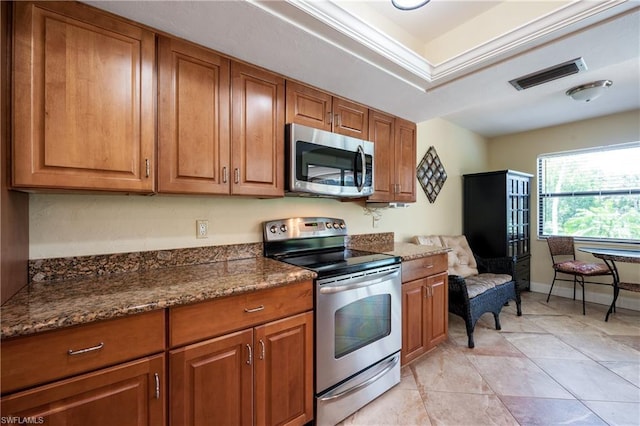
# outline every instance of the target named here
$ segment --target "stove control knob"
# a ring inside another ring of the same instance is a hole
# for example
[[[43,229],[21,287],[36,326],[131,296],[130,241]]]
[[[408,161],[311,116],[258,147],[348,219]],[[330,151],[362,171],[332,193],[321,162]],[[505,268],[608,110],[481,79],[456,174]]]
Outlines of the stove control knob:
[[[277,230],[277,227],[274,225],[272,225],[269,229],[270,232],[275,234]]]
[[[339,227],[339,224],[336,222],[333,223],[333,228],[336,229],[340,228]]]
[[[284,224],[283,223],[280,227],[281,232],[287,232],[287,226]]]
[[[342,222],[339,224],[340,228],[341,229],[345,229],[346,227],[345,223],[343,222]]]

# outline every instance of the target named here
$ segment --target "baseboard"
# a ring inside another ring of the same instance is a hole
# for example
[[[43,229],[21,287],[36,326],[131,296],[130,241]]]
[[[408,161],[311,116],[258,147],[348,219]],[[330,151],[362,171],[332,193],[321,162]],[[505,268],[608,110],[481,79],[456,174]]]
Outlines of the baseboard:
[[[617,307],[631,310],[640,311],[640,293],[633,293],[621,290],[615,306]],[[585,301],[610,306],[613,296],[613,288],[607,288],[607,293],[590,291],[591,286],[587,284],[585,290]],[[573,285],[560,282],[556,282],[553,291],[552,296],[563,297],[573,299]],[[531,282],[530,287],[531,291],[537,293],[548,294],[550,289],[550,284]],[[576,299],[581,301],[582,295],[582,288],[578,285],[576,289]],[[603,286],[595,286],[602,290]]]

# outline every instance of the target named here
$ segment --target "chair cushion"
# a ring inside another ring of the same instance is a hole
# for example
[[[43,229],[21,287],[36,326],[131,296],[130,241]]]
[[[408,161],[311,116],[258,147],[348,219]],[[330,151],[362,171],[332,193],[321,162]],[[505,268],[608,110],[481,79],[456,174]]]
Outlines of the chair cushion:
[[[478,274],[477,264],[466,238],[463,234],[456,236],[441,236],[442,245],[451,249],[448,253],[448,275],[458,275],[466,278],[466,277]]]
[[[414,236],[414,243],[420,245],[426,245],[430,246],[443,247],[443,245],[441,241],[440,236],[435,235],[431,235],[429,236]]]
[[[413,240],[416,244],[425,245],[430,245],[440,247],[446,247],[452,249],[448,253],[448,275],[457,275],[465,278],[471,275],[477,275],[478,271],[475,259],[468,243],[464,235],[454,236],[442,236],[433,235],[429,236],[414,236]]]
[[[484,273],[477,275],[472,275],[465,278],[465,282],[470,300],[471,299],[495,287],[512,281],[512,277],[507,274],[502,274]]]
[[[594,263],[575,260],[570,260],[554,264],[554,269],[560,272],[589,276],[602,275],[607,275],[611,273],[609,268],[603,263]]]

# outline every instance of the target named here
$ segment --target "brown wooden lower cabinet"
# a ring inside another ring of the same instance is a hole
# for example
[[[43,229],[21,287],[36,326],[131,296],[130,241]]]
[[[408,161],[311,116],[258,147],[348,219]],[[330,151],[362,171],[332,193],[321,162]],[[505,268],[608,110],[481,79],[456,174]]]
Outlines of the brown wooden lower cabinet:
[[[173,426],[192,425],[303,425],[313,419],[313,312],[307,312],[183,347],[170,352],[170,419]]]
[[[249,350],[253,343],[253,330],[245,330],[170,351],[169,366],[171,376],[170,385],[170,416],[172,425],[197,425],[216,424],[251,425],[253,416],[252,391],[252,375],[253,367],[249,360]]]
[[[401,363],[405,364],[413,360],[439,344],[447,338],[448,324],[448,276],[446,270],[446,254],[439,254],[422,259],[403,262],[402,307],[403,324],[402,329],[403,336],[402,340]]]
[[[97,322],[3,341],[0,350],[2,393],[0,408],[2,420],[20,424],[44,424],[54,426],[163,426],[168,423],[177,426],[204,425],[303,425],[313,420],[313,312],[312,281],[298,283],[186,305],[110,320]]]
[[[65,425],[120,426],[155,426],[165,424],[165,356],[160,354],[74,377],[13,394],[2,398],[0,405],[3,419],[13,420],[20,424],[44,424],[52,426]]]

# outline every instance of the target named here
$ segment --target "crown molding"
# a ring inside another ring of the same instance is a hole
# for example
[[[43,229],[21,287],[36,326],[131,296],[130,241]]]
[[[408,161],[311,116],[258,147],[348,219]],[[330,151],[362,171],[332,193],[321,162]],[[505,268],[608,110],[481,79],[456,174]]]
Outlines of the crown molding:
[[[477,70],[572,32],[635,7],[634,3],[626,0],[586,1],[575,1],[555,11],[439,63],[434,64],[381,31],[377,29],[330,1],[296,0],[275,1],[263,0],[247,0],[252,4],[304,31],[311,34],[420,90],[429,90]]]
[[[589,25],[617,14],[618,10],[605,16],[600,16],[616,7],[627,3],[627,10],[634,6],[626,0],[610,0],[603,2],[579,1],[571,3],[553,12],[512,30],[500,36],[480,44],[476,47],[453,57],[434,66],[434,70],[430,77],[432,82],[449,81],[454,77],[458,77],[482,67],[505,59],[528,49],[538,46],[551,40],[579,30]]]
[[[297,0],[274,1],[266,0],[248,0],[248,2],[298,28],[323,40],[331,45],[352,55],[422,91],[427,87],[430,82],[434,67],[424,58],[389,36],[329,1]]]

